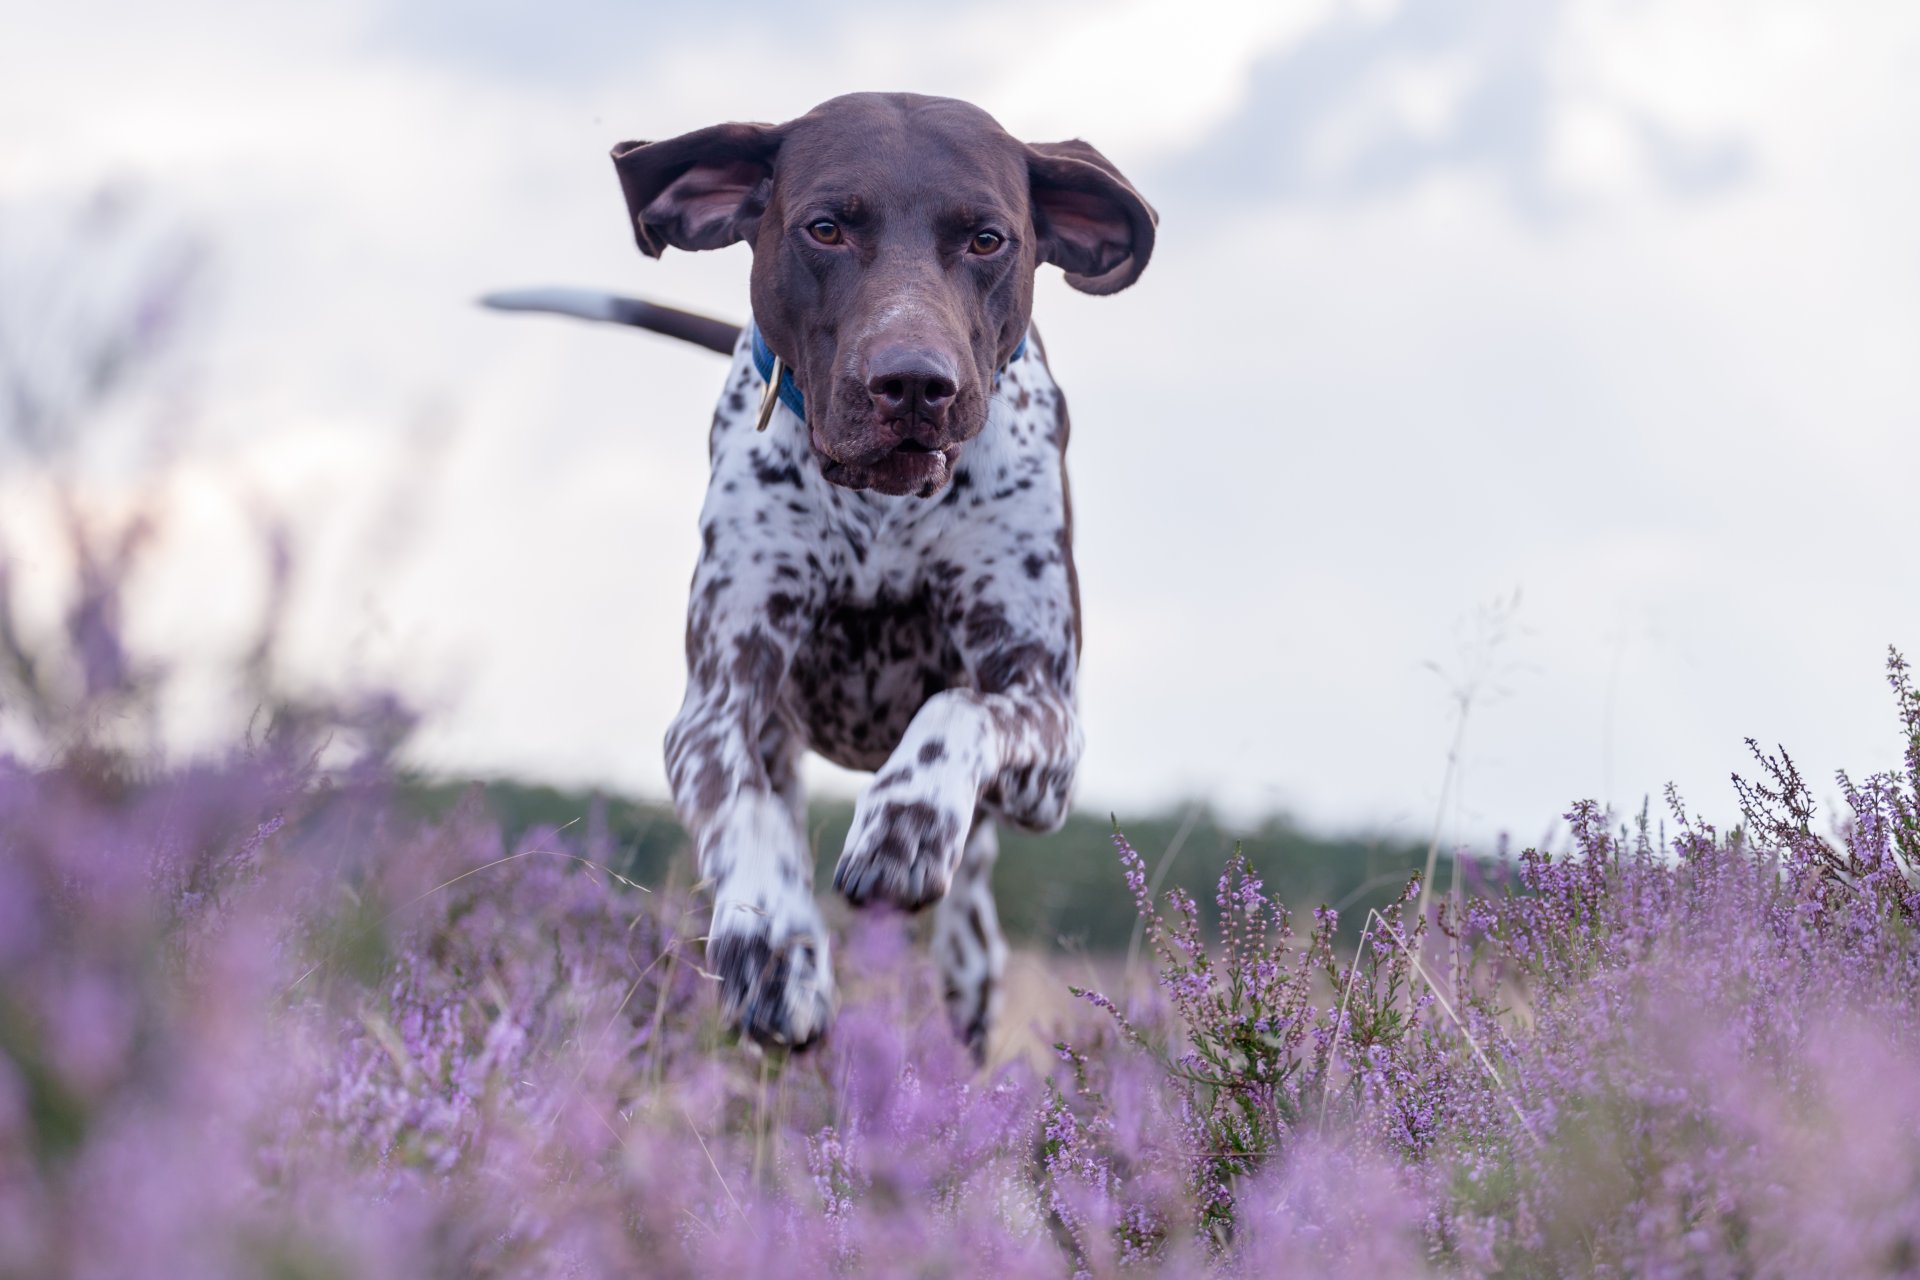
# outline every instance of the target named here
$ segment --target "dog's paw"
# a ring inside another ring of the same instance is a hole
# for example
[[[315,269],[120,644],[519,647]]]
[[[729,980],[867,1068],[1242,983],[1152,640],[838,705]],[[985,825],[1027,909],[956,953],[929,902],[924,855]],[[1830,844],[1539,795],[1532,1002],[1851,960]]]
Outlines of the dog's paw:
[[[707,942],[706,967],[720,979],[723,1014],[732,1026],[759,1044],[803,1049],[821,1036],[833,1017],[835,997],[829,946],[824,924],[814,911],[810,922],[789,922],[785,928],[771,927],[763,912],[721,904]]]
[[[934,788],[886,787],[885,773],[859,799],[848,841],[835,869],[834,886],[857,906],[878,899],[915,911],[946,895],[972,820],[974,796],[942,797]]]

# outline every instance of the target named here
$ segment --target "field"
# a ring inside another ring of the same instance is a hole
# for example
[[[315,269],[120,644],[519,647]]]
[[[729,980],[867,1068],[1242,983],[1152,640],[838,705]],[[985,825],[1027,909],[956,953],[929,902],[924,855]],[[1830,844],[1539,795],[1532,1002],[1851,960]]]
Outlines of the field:
[[[1377,899],[1364,858],[1270,828],[1232,858],[1211,825],[1154,897],[1147,884],[1183,818],[1088,846],[1089,818],[1061,842],[1071,859],[1009,849],[1002,893],[1021,939],[1011,1023],[978,1071],[952,1040],[912,920],[838,915],[842,1009],[825,1045],[792,1059],[753,1053],[722,1028],[698,943],[705,915],[657,811],[530,790],[431,787],[394,765],[407,722],[390,703],[278,709],[220,760],[167,767],[98,735],[118,686],[104,680],[39,760],[0,764],[0,1276],[278,1276],[854,1274],[1901,1275],[1920,1267],[1920,807],[1920,701],[1899,658],[1888,659],[1906,770],[1840,785],[1851,809],[1828,823],[1787,757],[1758,755],[1739,828],[1719,832],[1673,802],[1663,824],[1573,807],[1569,846],[1438,876],[1426,914],[1417,877]],[[1129,904],[1124,932],[1099,902]]]

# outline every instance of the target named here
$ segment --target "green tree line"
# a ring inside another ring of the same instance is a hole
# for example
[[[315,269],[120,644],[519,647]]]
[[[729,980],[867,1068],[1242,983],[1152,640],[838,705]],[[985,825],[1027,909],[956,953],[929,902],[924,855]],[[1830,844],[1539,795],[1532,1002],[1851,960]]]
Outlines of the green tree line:
[[[1203,917],[1210,917],[1220,871],[1236,847],[1243,849],[1256,873],[1300,920],[1321,904],[1340,908],[1343,934],[1354,935],[1367,909],[1388,903],[1425,863],[1426,846],[1393,836],[1319,834],[1279,815],[1248,825],[1231,823],[1200,803],[1149,813],[1116,815],[1121,827],[1166,889],[1180,886],[1200,902]],[[1007,936],[1017,945],[1099,952],[1124,951],[1132,937],[1135,914],[1112,842],[1114,818],[1077,811],[1060,831],[1044,836],[1001,830],[1001,854],[994,876],[995,896]],[[649,887],[690,884],[695,878],[687,839],[665,803],[587,790],[572,790],[508,780],[420,780],[408,783],[408,798],[421,816],[441,816],[463,801],[478,805],[501,826],[510,846],[532,830],[567,827],[569,839],[588,842],[621,874]],[[816,884],[825,889],[850,825],[852,804],[824,798],[811,805],[809,830],[816,861]],[[1444,892],[1454,876],[1453,856],[1442,849],[1436,867],[1437,888]],[[1480,869],[1462,867],[1471,879]]]

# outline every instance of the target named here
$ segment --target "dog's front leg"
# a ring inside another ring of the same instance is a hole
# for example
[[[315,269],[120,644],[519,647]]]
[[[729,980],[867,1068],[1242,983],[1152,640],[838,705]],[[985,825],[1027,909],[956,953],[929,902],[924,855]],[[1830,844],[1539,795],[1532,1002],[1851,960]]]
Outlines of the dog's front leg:
[[[848,841],[836,868],[835,886],[856,904],[877,898],[914,910],[943,897],[952,881],[977,807],[1030,830],[1053,830],[1065,820],[1083,738],[1072,696],[1037,653],[995,689],[947,689],[928,700],[912,720],[901,743],[860,797]]]
[[[688,641],[689,675],[686,699],[667,736],[666,760],[677,815],[694,840],[700,873],[715,901],[706,949],[708,968],[721,979],[723,1007],[729,1020],[758,1042],[802,1046],[819,1036],[832,1016],[834,993],[828,937],[812,893],[812,862],[792,797],[779,794],[778,776],[792,761],[775,761],[775,777],[769,774],[766,743],[784,738],[770,729],[798,636],[805,625],[796,595],[743,592],[734,566],[706,561],[696,573]]]

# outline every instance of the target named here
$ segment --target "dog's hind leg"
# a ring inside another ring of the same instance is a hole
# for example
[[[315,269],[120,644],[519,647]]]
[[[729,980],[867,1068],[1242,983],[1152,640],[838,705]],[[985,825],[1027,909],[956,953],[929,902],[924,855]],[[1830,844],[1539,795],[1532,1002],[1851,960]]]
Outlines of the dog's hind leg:
[[[1000,928],[991,888],[991,873],[999,851],[993,819],[977,811],[952,886],[935,907],[932,946],[943,979],[945,1004],[956,1035],[967,1045],[977,1064],[985,1062],[987,1040],[1003,1005],[1003,981],[1008,949]]]

